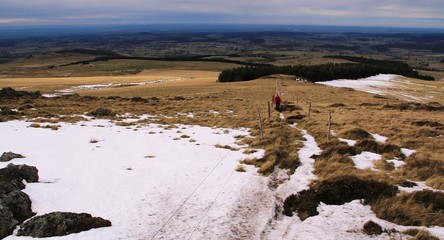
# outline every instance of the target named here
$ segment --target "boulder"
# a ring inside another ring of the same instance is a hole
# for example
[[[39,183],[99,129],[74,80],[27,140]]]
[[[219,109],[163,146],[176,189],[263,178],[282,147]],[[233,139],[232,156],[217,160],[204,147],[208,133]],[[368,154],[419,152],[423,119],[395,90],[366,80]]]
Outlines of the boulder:
[[[11,211],[7,208],[0,204],[0,239],[2,239],[12,234],[14,232],[13,231],[18,223],[18,221],[13,218],[13,215]]]
[[[95,228],[111,226],[111,222],[107,220],[103,219],[99,217],[93,217],[89,214],[85,213],[54,212],[53,212],[41,216],[37,216],[24,223],[20,225],[20,229],[18,231],[17,236],[27,236],[43,238],[44,237],[63,236],[71,234],[89,230]]]
[[[39,177],[38,174],[38,170],[36,167],[25,165],[20,165],[8,164],[6,168],[0,169],[0,181],[13,181],[15,180],[20,181],[25,180],[29,183],[30,182],[38,182]]]
[[[36,214],[32,212],[31,206],[32,202],[27,194],[20,190],[25,188],[23,180],[30,182],[38,182],[38,172],[37,168],[25,165],[19,165],[9,164],[6,168],[0,169],[0,239],[1,239],[11,234],[17,225]]]
[[[7,162],[13,160],[11,159],[19,158],[23,158],[25,157],[20,154],[15,153],[11,152],[4,152],[0,157],[0,162]]]
[[[27,194],[19,190],[15,190],[7,194],[0,195],[0,204],[4,207],[5,207],[11,211],[13,215],[13,218],[19,222],[20,223],[31,217],[35,215],[36,214],[32,212],[31,206],[32,202]]]
[[[25,187],[23,183],[18,181],[0,181],[0,196],[6,194],[7,194],[13,191],[18,190],[24,189]]]

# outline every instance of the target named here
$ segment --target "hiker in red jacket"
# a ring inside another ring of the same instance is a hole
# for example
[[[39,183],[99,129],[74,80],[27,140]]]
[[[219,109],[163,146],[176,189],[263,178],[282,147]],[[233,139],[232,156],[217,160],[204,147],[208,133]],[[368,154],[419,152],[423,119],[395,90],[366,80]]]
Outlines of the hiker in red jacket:
[[[282,98],[280,97],[278,92],[274,95],[273,100],[274,105],[275,103],[275,109],[278,111],[280,111],[280,105],[282,101]]]

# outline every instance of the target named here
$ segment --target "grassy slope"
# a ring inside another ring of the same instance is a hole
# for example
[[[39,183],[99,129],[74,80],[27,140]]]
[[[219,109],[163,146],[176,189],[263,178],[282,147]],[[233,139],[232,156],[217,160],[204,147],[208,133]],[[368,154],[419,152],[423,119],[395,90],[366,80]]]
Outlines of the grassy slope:
[[[415,154],[405,159],[406,165],[397,170],[384,161],[394,156],[388,152],[377,165],[380,171],[362,170],[356,169],[346,153],[341,155],[333,154],[315,163],[315,171],[321,180],[348,174],[396,184],[406,180],[425,181],[429,186],[444,190],[444,182],[442,178],[444,149],[443,127],[419,126],[416,122],[428,122],[444,124],[444,114],[440,111],[430,111],[422,109],[398,108],[403,102],[392,97],[381,97],[348,89],[335,88],[290,80],[262,79],[246,82],[216,84],[217,72],[205,71],[169,70],[150,70],[137,75],[115,77],[67,78],[59,79],[49,78],[33,79],[21,78],[0,80],[0,87],[11,86],[15,87],[32,85],[32,90],[51,91],[58,89],[63,89],[71,85],[101,83],[105,81],[116,82],[129,82],[181,77],[185,79],[180,81],[133,87],[125,87],[83,91],[79,94],[107,97],[112,96],[119,96],[127,98],[109,99],[105,98],[89,99],[78,97],[65,98],[10,101],[1,101],[0,108],[19,109],[25,116],[47,118],[73,114],[83,114],[101,107],[110,109],[120,114],[128,113],[158,115],[156,122],[164,124],[198,124],[206,126],[235,127],[249,127],[256,138],[241,140],[253,148],[261,147],[266,149],[266,156],[262,159],[250,159],[245,162],[257,165],[262,173],[267,174],[271,172],[274,165],[294,169],[298,166],[297,151],[300,147],[296,140],[301,140],[301,134],[285,122],[280,120],[278,112],[272,111],[270,117],[267,116],[267,104],[276,89],[276,83],[281,81],[284,102],[284,106],[293,106],[292,110],[282,112],[287,117],[302,115],[303,119],[297,121],[299,127],[308,130],[316,139],[322,149],[335,148],[337,143],[336,137],[326,142],[328,112],[332,113],[332,130],[341,138],[347,130],[359,127],[369,132],[388,137],[388,143],[401,147],[418,150]],[[264,119],[264,138],[260,140],[257,115],[258,107]],[[139,96],[149,99],[147,103],[135,103],[128,98]],[[78,118],[64,117],[53,121],[76,121]],[[192,113],[197,117],[176,116],[180,113]],[[398,199],[394,199],[392,206],[403,206]],[[5,119],[17,118],[21,116],[0,116]],[[307,116],[309,103],[312,107],[311,115]],[[212,114],[209,110],[218,111],[219,115]],[[434,82],[438,87],[442,87],[439,82]],[[383,206],[391,206],[389,201]],[[294,100],[298,104],[288,102]],[[160,100],[151,99],[153,96]]]

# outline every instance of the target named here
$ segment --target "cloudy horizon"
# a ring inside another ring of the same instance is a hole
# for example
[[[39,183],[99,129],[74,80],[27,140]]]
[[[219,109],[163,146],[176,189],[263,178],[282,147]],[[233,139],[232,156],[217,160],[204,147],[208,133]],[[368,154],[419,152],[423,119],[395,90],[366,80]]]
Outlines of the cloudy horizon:
[[[254,1],[244,0],[209,1],[201,0],[165,0],[161,2],[150,0],[66,0],[62,1],[58,0],[1,0],[0,5],[0,26],[13,26],[28,25],[37,26],[60,25],[124,24],[175,24],[179,23],[192,24],[258,24],[348,26],[397,27],[430,28],[444,28],[444,3],[440,0],[426,0],[422,1],[404,0],[382,0],[378,1],[362,0],[342,0],[338,1],[318,0],[307,1],[291,0],[258,0]]]

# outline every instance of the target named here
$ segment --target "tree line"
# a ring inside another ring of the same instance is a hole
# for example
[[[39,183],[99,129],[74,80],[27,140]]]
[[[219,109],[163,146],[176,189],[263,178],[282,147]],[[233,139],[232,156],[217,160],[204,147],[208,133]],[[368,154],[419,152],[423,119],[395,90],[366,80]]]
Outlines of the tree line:
[[[380,74],[395,74],[427,80],[434,80],[434,77],[426,76],[420,74],[409,66],[408,64],[394,61],[377,60],[352,57],[354,60],[346,59],[352,61],[361,61],[357,63],[331,63],[311,66],[299,65],[295,65],[277,66],[273,65],[257,66],[246,66],[225,70],[220,73],[218,80],[220,82],[225,82],[244,81],[251,80],[270,75],[277,74],[281,74],[292,75],[300,78],[304,78],[309,81],[314,82],[326,81],[338,79],[355,79],[364,78]]]

